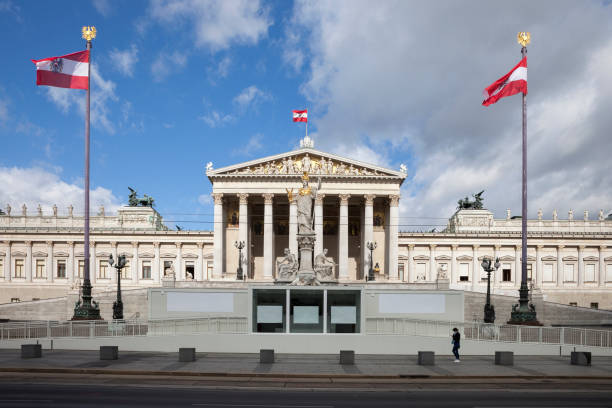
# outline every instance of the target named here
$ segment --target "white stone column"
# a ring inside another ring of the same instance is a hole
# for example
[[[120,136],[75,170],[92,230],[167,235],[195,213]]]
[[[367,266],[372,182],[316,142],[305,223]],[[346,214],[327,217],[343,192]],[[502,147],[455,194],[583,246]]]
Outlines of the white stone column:
[[[373,241],[373,208],[374,200],[376,196],[372,194],[363,195],[365,199],[364,214],[364,234],[363,257],[365,261],[363,266],[364,268],[364,276],[367,276],[369,272],[370,262],[370,251],[367,247],[368,243]]]
[[[154,249],[154,258],[152,268],[153,269],[152,273],[152,277],[154,281],[154,283],[160,283],[161,281],[161,276],[164,274],[161,272],[160,251],[160,244],[159,242],[155,242],[153,243]]]
[[[74,282],[76,273],[75,272],[75,248],[74,243],[73,241],[69,241],[67,242],[69,249],[69,254],[67,268],[67,273],[68,283],[71,284]]]
[[[516,245],[515,250],[515,257],[514,280],[514,284],[515,288],[519,288],[521,283],[522,277],[521,262],[522,250],[522,246],[520,245]]]
[[[604,258],[605,254],[604,252],[608,246],[604,245],[603,245],[599,247],[599,273],[598,286],[602,287],[603,286],[605,285],[606,278],[606,274]]]
[[[314,213],[315,221],[314,219],[315,235],[314,256],[320,255],[323,251],[323,200],[326,194],[317,193],[314,202]],[[294,200],[290,208],[290,218],[291,216],[291,210],[293,210],[295,215],[297,211],[297,207]],[[293,241],[295,242],[295,249],[297,253],[297,242],[294,237]],[[290,241],[291,239],[291,232],[290,234]]]
[[[4,241],[4,242],[7,247],[7,251],[5,259],[4,272],[4,280],[10,282],[12,278],[12,259],[11,255],[12,245],[11,241]]]
[[[197,243],[198,251],[198,255],[196,268],[195,275],[194,279],[197,281],[203,281],[204,279],[203,264],[203,245],[202,241]]]
[[[109,263],[108,267],[108,271],[110,279],[111,284],[116,284],[117,278],[117,272],[115,266],[119,260],[118,254],[117,251],[117,242],[111,241],[110,243],[111,249],[111,253],[113,257],[114,261],[114,265],[112,267]]]
[[[478,251],[479,245],[475,244],[474,246],[473,244],[473,257],[472,280],[472,291],[476,292],[477,291],[478,283],[479,283],[481,274],[480,273],[480,266],[478,258]]]
[[[263,265],[264,271],[264,279],[272,279],[273,275],[273,232],[273,199],[274,195],[270,193],[267,193],[262,195],[264,199],[264,261]]]
[[[452,244],[451,247],[451,275],[450,273],[451,279],[451,284],[457,284],[458,280],[457,273],[457,258],[456,260],[457,255],[456,252],[458,248],[458,244]]]
[[[502,276],[503,272],[502,271],[498,269],[498,270],[494,272],[495,274],[492,284],[494,285],[491,287],[499,286],[499,285],[502,281]],[[501,245],[497,244],[494,247],[494,255],[493,262],[495,262],[499,256]]]
[[[245,193],[242,193],[238,195],[239,197],[239,234],[238,240],[244,242],[244,247],[242,251],[243,258],[242,259],[242,267],[244,276],[250,276],[249,271],[250,264],[249,259],[250,248],[248,236],[249,223],[248,208],[248,197],[249,195]]]
[[[223,240],[224,236],[223,231],[224,227],[223,212],[223,193],[214,193],[212,194],[214,201],[214,251],[213,278],[218,279],[222,276],[224,268],[223,266],[224,244]],[[240,215],[242,218],[242,211],[240,211]]]
[[[407,282],[414,282],[416,279],[416,274],[414,268],[414,261],[413,259],[414,255],[414,251],[415,245],[413,244],[409,244],[408,247],[408,259],[407,270],[408,268],[407,277]]]
[[[542,288],[543,278],[543,274],[542,255],[542,251],[541,251],[544,246],[542,245],[537,245],[536,248],[536,280],[536,286],[539,290],[540,289]],[[533,281],[533,277],[532,275],[532,279]]]
[[[132,242],[133,250],[133,254],[132,275],[132,284],[138,284],[139,280],[140,268],[138,252],[138,242]]]
[[[348,203],[350,196],[349,194],[339,194],[340,202],[340,213],[338,233],[338,238],[339,242],[338,249],[338,263],[339,279],[347,280],[349,276],[348,273]]]
[[[184,281],[185,279],[185,271],[183,266],[182,251],[182,243],[178,242],[176,245],[177,252],[175,260],[175,279],[178,281]]]
[[[561,252],[564,247],[563,245],[558,245],[557,248],[557,276],[556,285],[557,287],[561,287],[563,285],[564,279],[563,261],[562,258],[563,258]]]
[[[389,213],[389,239],[388,260],[389,264],[388,269],[388,275],[391,280],[399,280],[398,259],[398,240],[399,218],[399,203],[400,195],[389,195],[390,202]]]
[[[47,246],[47,281],[49,282],[53,282],[54,280],[53,267],[53,251],[54,245],[53,241],[48,241],[46,242]]]
[[[93,284],[95,283],[97,279],[96,266],[96,242],[94,241],[90,241],[90,260],[89,265],[90,283]]]
[[[578,288],[583,288],[584,284],[584,261],[583,258],[585,245],[579,245],[578,248]]]
[[[33,266],[32,257],[32,242],[30,241],[25,241],[26,247],[25,273],[25,277],[27,282],[32,282],[32,274],[33,276],[32,270]]]
[[[433,281],[433,282],[437,281],[437,271],[435,265],[435,260],[436,252],[435,250],[437,246],[436,244],[430,244],[430,259],[429,272],[429,276],[425,279],[428,281]]]
[[[297,257],[298,255],[297,232],[298,228],[297,221],[297,205],[296,198],[292,196],[293,200],[289,200],[289,230],[288,247],[291,253]],[[317,224],[316,219],[317,215],[317,211],[316,200],[315,201],[315,231],[316,233]],[[318,194],[317,198],[322,195]],[[317,234],[317,241],[319,240]],[[322,207],[321,209],[321,215],[322,213]]]

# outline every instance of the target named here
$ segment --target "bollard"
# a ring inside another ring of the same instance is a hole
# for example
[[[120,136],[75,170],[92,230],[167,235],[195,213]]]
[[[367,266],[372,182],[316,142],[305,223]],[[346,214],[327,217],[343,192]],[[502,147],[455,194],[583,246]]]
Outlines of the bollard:
[[[274,349],[260,349],[260,363],[265,364],[270,364],[274,363],[275,359]]]
[[[590,366],[591,364],[591,352],[579,352],[573,351],[575,352],[571,352],[571,365],[577,365]]]
[[[509,351],[496,351],[495,354],[495,365],[501,365],[512,366],[513,364],[513,352]]]
[[[419,351],[418,354],[418,365],[434,365],[435,363],[435,353],[432,351]]]
[[[22,359],[31,358],[41,358],[42,356],[42,345],[38,344],[22,344],[21,347],[21,357]]]
[[[353,350],[341,350],[340,353],[340,364],[343,365],[354,365],[355,358],[355,354]]]
[[[179,362],[192,362],[196,360],[196,355],[195,348],[179,348]]]
[[[117,360],[118,358],[118,346],[100,346],[100,360]]]

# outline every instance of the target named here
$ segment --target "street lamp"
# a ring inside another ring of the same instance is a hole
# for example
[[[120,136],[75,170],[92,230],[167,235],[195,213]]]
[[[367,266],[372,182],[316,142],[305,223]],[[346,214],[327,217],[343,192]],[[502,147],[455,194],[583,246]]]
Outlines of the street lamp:
[[[371,242],[371,241],[366,243],[367,248],[370,250],[370,264],[368,276],[368,281],[374,281],[375,277],[373,267],[373,250],[377,248],[377,243],[375,242]]]
[[[495,319],[495,311],[493,306],[490,301],[490,282],[491,272],[499,270],[500,265],[499,258],[496,258],[494,266],[492,265],[492,261],[489,257],[484,257],[481,265],[484,271],[487,272],[487,291],[486,302],[484,308],[484,323],[494,323]]]
[[[121,298],[121,287],[120,283],[121,279],[121,270],[125,267],[126,263],[125,254],[118,257],[117,263],[114,267],[116,268],[117,272],[117,300],[113,304],[113,320],[123,320],[123,304]],[[111,254],[108,262],[112,268],[114,261],[112,254]]]
[[[235,241],[234,245],[239,251],[239,255],[237,273],[237,280],[243,280],[243,276],[242,259],[242,252],[241,252],[245,245],[245,241]]]

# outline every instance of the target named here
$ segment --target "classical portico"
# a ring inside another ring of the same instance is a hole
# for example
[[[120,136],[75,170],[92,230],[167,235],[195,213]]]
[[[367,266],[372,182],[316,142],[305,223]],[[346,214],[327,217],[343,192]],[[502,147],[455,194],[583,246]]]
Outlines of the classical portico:
[[[234,241],[245,241],[242,269],[249,280],[272,280],[276,278],[276,263],[282,256],[285,248],[297,256],[298,213],[295,198],[301,185],[301,177],[307,172],[312,184],[320,181],[321,186],[314,200],[313,217],[315,240],[314,256],[321,254],[327,249],[327,259],[335,264],[334,275],[340,281],[362,280],[366,276],[370,260],[370,254],[366,246],[366,242],[377,242],[377,247],[373,254],[373,261],[380,266],[379,280],[398,280],[398,210],[400,187],[405,177],[404,173],[315,150],[309,140],[301,149],[218,169],[208,169],[207,175],[213,186],[214,208],[214,271],[217,278],[234,278],[238,264],[238,251],[234,245]]]

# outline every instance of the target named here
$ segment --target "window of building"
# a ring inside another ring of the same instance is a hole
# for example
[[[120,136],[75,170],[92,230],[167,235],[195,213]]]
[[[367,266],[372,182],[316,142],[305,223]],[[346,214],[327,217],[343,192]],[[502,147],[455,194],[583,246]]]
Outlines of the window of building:
[[[24,259],[15,259],[15,263],[14,276],[16,278],[23,278],[25,277],[24,272]]]
[[[590,305],[591,308],[594,309],[598,309],[599,307],[598,302],[591,302]]]
[[[126,258],[126,262],[125,265],[121,271],[121,279],[130,279],[130,260]]]
[[[14,297],[12,298],[11,299],[11,303],[13,303],[20,302],[20,298]]]
[[[595,264],[586,264],[585,267],[585,282],[594,282],[595,280]]]
[[[419,281],[425,281],[426,279],[426,270],[427,264],[423,262],[420,262],[416,264],[416,280]]]
[[[44,278],[45,274],[45,260],[41,259],[37,259],[36,262],[36,266],[35,277],[38,278]]]
[[[99,279],[107,279],[109,278],[108,273],[108,261],[106,260],[100,260],[99,263],[99,271],[98,275]]]
[[[510,265],[505,264],[502,270],[502,281],[505,282],[511,282],[512,278],[511,273],[511,269]]]
[[[606,263],[606,281],[611,282],[612,280],[612,263],[608,263],[607,265]]]
[[[164,264],[164,276],[170,276],[173,271],[173,262],[168,260],[165,260],[163,264]]]
[[[57,263],[57,269],[56,274],[57,278],[66,278],[66,260],[58,260]]]
[[[143,260],[145,261],[142,261],[142,279],[151,279],[151,261],[147,260]]]
[[[551,263],[545,263],[543,266],[543,281],[548,282],[553,282],[554,280],[553,273],[553,269],[554,265]]]
[[[4,277],[4,259],[2,258],[0,258],[0,276],[3,277]]]
[[[577,307],[577,302],[569,302],[569,305],[572,306]]]
[[[185,279],[190,280],[196,279],[195,278],[195,269],[194,262],[192,261],[186,261],[185,264]]]
[[[469,281],[469,263],[460,263],[459,266],[459,281],[463,281],[464,282]]]
[[[532,281],[533,273],[533,264],[529,263],[526,265],[527,273],[527,281]]]
[[[207,261],[207,275],[209,279],[212,277],[213,269],[214,265],[213,261]]]
[[[572,282],[575,280],[574,277],[574,264],[568,263],[564,265],[564,280],[567,282]]]
[[[404,265],[403,263],[399,263],[398,266],[398,275],[400,280],[403,281],[404,279]]]
[[[83,260],[78,260],[78,278],[83,279],[84,275],[84,271],[85,261]]]

